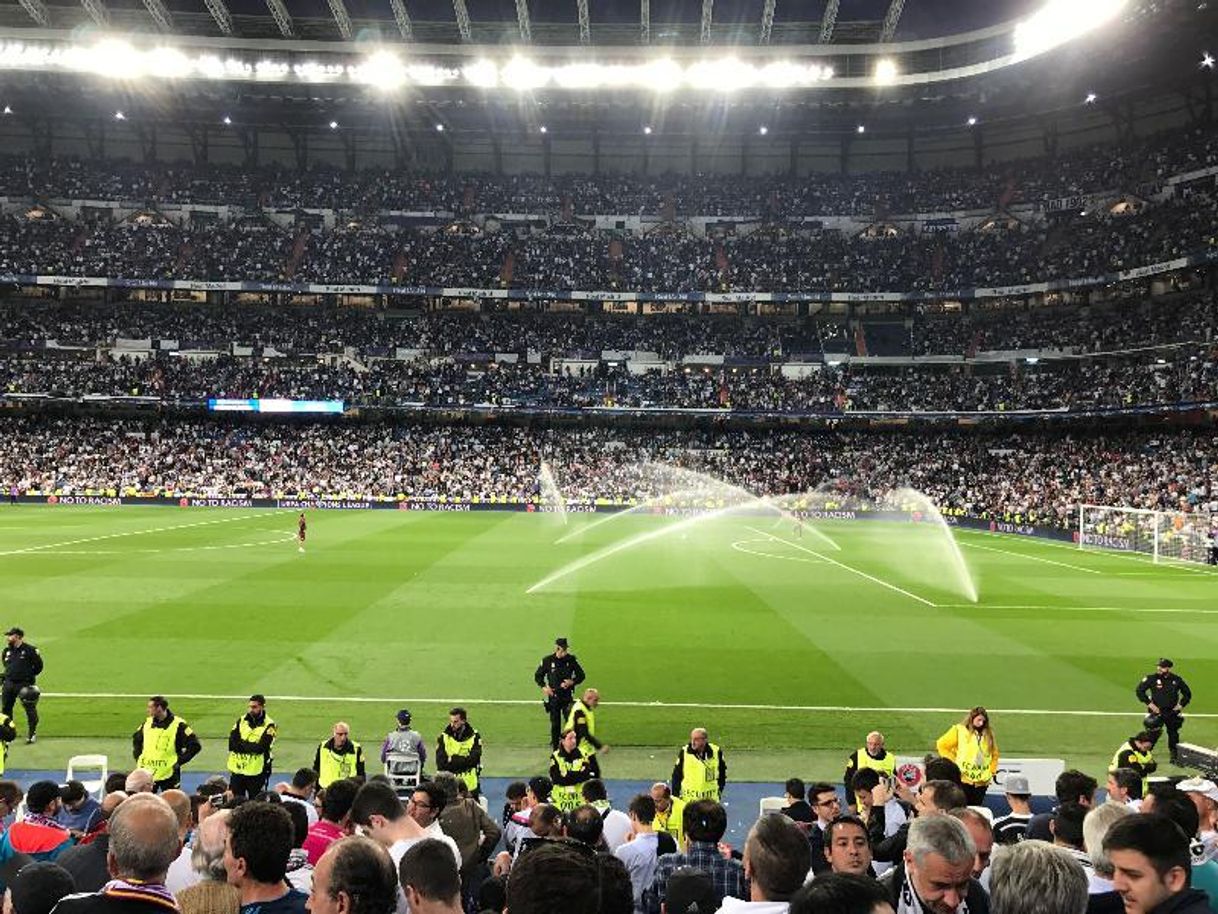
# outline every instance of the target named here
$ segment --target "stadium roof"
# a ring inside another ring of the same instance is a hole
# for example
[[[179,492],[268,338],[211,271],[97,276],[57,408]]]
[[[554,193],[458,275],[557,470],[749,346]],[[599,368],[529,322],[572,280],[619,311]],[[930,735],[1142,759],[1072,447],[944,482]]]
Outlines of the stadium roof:
[[[644,43],[640,22],[648,16],[651,44],[702,44],[703,7],[710,7],[710,44],[756,44],[761,41],[767,0],[603,0],[587,3],[573,0],[495,0],[83,0],[79,3],[49,3],[44,0],[11,0],[0,7],[0,28],[94,29],[102,25],[122,32],[157,32],[177,35],[220,36],[275,40],[290,37],[309,40],[403,39],[429,43],[521,44],[523,19],[530,44],[581,44],[580,6],[587,10],[587,40],[593,45],[624,45]],[[993,26],[1024,15],[1039,5],[1037,0],[813,0],[809,2],[773,0],[770,42],[778,44],[819,43],[828,18],[828,39],[835,43],[871,43],[887,40],[928,39]],[[463,6],[468,16],[468,35],[463,37],[458,11]]]

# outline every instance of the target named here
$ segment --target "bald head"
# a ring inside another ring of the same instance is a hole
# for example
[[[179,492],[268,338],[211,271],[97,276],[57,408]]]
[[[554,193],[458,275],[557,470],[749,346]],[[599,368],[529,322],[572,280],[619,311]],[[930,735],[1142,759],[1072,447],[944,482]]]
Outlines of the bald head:
[[[184,839],[191,826],[191,803],[187,793],[177,789],[165,790],[161,795],[173,811],[177,819],[178,824],[179,836]]]
[[[141,794],[130,798],[121,804],[111,817],[109,828],[110,835],[108,867],[112,877],[158,883],[163,882],[169,866],[178,855],[181,844],[179,837],[177,816],[165,800],[153,794]]]
[[[114,791],[106,794],[101,803],[101,810],[104,818],[109,819],[122,802],[128,799],[128,794],[123,791]]]
[[[136,768],[127,777],[125,783],[125,792],[130,795],[140,793],[150,793],[154,792],[155,782],[152,773],[146,769]]]

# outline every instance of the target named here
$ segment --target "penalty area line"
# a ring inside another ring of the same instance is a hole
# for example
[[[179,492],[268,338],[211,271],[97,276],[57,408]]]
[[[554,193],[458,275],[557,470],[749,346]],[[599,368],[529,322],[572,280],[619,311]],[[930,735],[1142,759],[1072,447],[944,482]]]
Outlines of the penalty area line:
[[[893,584],[797,543],[758,529],[754,527],[746,525],[749,530],[759,535],[770,539],[815,556],[825,562],[841,568],[851,573],[933,608],[937,608],[938,604]]]
[[[126,537],[160,533],[183,529],[214,525],[268,517],[275,513],[281,514],[286,512],[269,512],[271,513],[245,515],[160,527],[118,532],[52,543],[36,545],[20,549],[0,551],[0,557],[27,554],[57,549],[65,547]]]
[[[609,707],[660,709],[690,709],[825,713],[925,714],[946,714],[959,715],[959,707],[823,706],[737,703],[641,701],[602,702]],[[483,699],[464,697],[431,698],[427,697],[311,696],[278,695],[267,691],[268,701],[315,703],[405,704],[527,706],[540,705],[539,699]],[[1144,710],[1131,711],[1005,708],[990,708],[991,713],[1023,716],[1058,715],[1089,717],[1138,718],[1144,717]],[[145,700],[154,690],[140,692],[43,692],[43,698],[88,699],[118,699]],[[172,693],[173,699],[246,702],[249,694]],[[1203,719],[1218,719],[1218,713],[1189,713],[1187,717]]]
[[[1029,554],[971,542],[963,539],[959,544],[967,548],[982,550],[1019,558],[1090,574],[1103,574],[1102,571],[1068,563],[1036,556]]]

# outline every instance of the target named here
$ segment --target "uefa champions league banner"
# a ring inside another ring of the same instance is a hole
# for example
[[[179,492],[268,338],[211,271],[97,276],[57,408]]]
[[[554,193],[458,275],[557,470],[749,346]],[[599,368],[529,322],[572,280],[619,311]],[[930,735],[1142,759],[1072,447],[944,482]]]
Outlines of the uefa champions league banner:
[[[381,284],[330,284],[109,278],[26,274],[0,274],[0,284],[73,288],[125,288],[132,289],[309,294],[389,295],[461,299],[592,301],[684,302],[688,303],[934,301],[947,298],[965,300],[1008,297],[1102,285],[1146,277],[1218,261],[1218,248],[1207,246],[1188,256],[1099,276],[1070,278],[1007,286],[915,292],[888,291],[854,292],[807,291],[803,292],[635,292],[616,290],[488,289],[484,288]]]

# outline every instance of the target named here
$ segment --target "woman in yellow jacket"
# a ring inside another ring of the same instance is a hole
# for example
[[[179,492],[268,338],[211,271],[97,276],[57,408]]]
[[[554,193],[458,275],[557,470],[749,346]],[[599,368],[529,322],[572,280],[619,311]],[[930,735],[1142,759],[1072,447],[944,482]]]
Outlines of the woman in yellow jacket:
[[[998,769],[999,753],[993,734],[988,714],[985,708],[979,706],[971,709],[960,723],[955,724],[936,741],[937,754],[955,761],[961,772],[962,784],[970,805],[983,805],[986,792]]]

